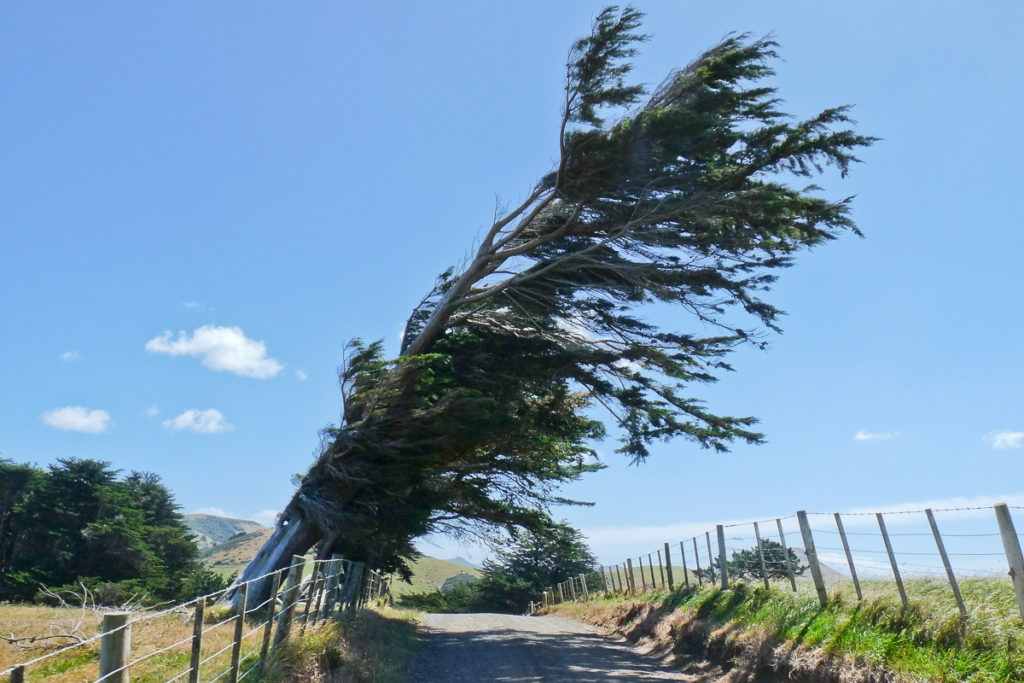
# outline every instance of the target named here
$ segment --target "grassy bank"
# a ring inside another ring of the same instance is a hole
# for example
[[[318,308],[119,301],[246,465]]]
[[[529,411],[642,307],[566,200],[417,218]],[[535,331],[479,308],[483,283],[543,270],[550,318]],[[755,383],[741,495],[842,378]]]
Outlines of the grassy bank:
[[[399,683],[405,681],[405,672],[408,656],[417,638],[416,613],[384,607],[365,610],[336,622],[328,622],[309,629],[299,637],[294,637],[275,653],[268,671],[260,680],[270,683],[310,683],[324,681]]]
[[[912,598],[909,607],[904,609],[888,583],[867,584],[865,600],[859,603],[851,590],[838,590],[825,608],[820,607],[813,592],[803,589],[795,594],[779,586],[768,589],[740,583],[726,590],[709,588],[647,594],[636,600],[617,597],[556,607],[551,611],[612,628],[629,639],[644,642],[660,653],[671,655],[683,662],[698,655],[750,672],[777,673],[796,680],[857,682],[888,681],[1010,682],[1024,680],[1024,629],[1010,582],[1002,579],[968,579],[961,586],[970,616],[962,621],[944,581],[921,578],[907,583]]]

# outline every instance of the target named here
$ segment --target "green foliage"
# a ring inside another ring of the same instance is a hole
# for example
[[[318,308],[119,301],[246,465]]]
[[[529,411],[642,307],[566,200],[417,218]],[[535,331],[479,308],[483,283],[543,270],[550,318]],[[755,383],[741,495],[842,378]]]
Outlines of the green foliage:
[[[196,571],[198,551],[170,493],[155,474],[133,472],[121,480],[106,462],[71,458],[59,460],[45,471],[26,465],[0,461],[0,573],[0,599],[30,599],[42,585],[80,592],[79,583],[83,583],[101,599],[115,605],[134,595],[164,599],[180,597],[182,583]]]
[[[788,577],[786,566],[787,556],[794,575],[801,576],[809,566],[801,561],[793,549],[784,547],[780,542],[769,539],[761,539],[761,547],[764,557],[768,579],[783,579]],[[763,581],[764,575],[761,568],[761,559],[756,544],[753,548],[736,551],[726,563],[729,576]],[[713,573],[716,577],[720,571],[721,564],[717,555],[713,561],[713,569],[704,568],[699,572],[705,580],[710,579]]]
[[[463,269],[448,268],[408,318],[400,358],[385,359],[381,343],[353,342],[339,376],[344,404],[342,423],[325,431],[322,451],[286,510],[285,518],[303,520],[326,548],[385,570],[408,574],[414,537],[433,531],[494,538],[495,532],[540,531],[550,523],[549,507],[563,503],[558,487],[596,469],[589,443],[605,434],[590,408],[603,407],[624,437],[619,451],[636,463],[647,457],[653,442],[679,437],[720,452],[736,440],[759,444],[755,418],[715,414],[694,393],[732,368],[723,358],[739,344],[764,345],[764,332],[778,330],[779,310],[761,297],[798,252],[857,230],[849,214],[849,199],[829,200],[804,180],[832,166],[845,177],[860,150],[874,141],[849,129],[848,107],[828,108],[806,120],[790,116],[765,80],[773,75],[776,43],[733,35],[671,75],[651,93],[628,80],[642,15],[633,9],[608,8],[599,14],[589,35],[573,45],[567,66],[564,108],[558,131],[559,161],[521,205],[497,219]],[[651,306],[673,307],[681,329],[666,329],[644,319]]]
[[[538,532],[516,534],[509,545],[499,551],[495,560],[485,562],[480,580],[474,583],[456,587],[445,593],[439,591],[401,596],[400,605],[432,612],[492,612],[520,614],[525,612],[530,602],[545,590],[569,578],[593,572],[596,560],[577,530],[564,524],[552,524]]]

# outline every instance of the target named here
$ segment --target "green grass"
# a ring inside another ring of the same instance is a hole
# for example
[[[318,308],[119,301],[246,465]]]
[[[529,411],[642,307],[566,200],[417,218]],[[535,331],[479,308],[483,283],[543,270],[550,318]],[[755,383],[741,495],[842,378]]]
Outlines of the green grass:
[[[761,585],[740,584],[725,590],[707,588],[648,593],[642,599],[652,602],[667,613],[680,610],[711,622],[723,639],[737,639],[756,630],[767,635],[774,645],[789,644],[804,650],[818,650],[861,667],[877,665],[911,680],[982,682],[1024,681],[1024,628],[1010,581],[994,579],[965,579],[960,585],[969,613],[967,621],[961,620],[947,583],[938,579],[917,579],[906,582],[911,604],[904,609],[890,582],[865,582],[865,601],[859,602],[850,587],[832,587],[830,602],[822,609],[810,587],[802,586],[795,594],[778,585],[766,590]],[[607,606],[625,600],[617,596],[603,601]],[[570,612],[586,608],[576,605],[562,608]]]
[[[403,683],[406,679],[407,659],[417,639],[416,613],[384,607],[362,610],[353,616],[348,616],[310,628],[299,636],[294,636],[273,654],[268,670],[259,680],[263,683],[310,683],[322,681],[341,681],[385,683]]]

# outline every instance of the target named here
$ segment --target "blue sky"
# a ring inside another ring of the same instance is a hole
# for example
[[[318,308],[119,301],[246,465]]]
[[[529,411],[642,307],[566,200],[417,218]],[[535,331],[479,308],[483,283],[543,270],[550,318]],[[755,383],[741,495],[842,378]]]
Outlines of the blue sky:
[[[462,258],[493,215],[496,195],[509,203],[522,196],[554,161],[564,54],[602,5],[590,2],[305,4],[195,3],[5,4],[0,11],[0,208],[0,457],[46,464],[59,457],[90,457],[161,474],[186,511],[211,508],[266,521],[289,500],[292,474],[306,470],[317,446],[317,431],[339,415],[335,371],[348,338],[383,339],[394,352],[406,316],[439,271]],[[1024,243],[1017,211],[1024,87],[1018,50],[1024,19],[1020,3],[642,3],[651,40],[635,61],[638,78],[652,85],[732,30],[777,36],[783,58],[774,81],[790,112],[810,117],[826,106],[854,103],[860,131],[883,138],[845,181],[829,175],[821,181],[830,197],[857,194],[853,214],[864,232],[804,254],[782,278],[770,299],[789,313],[768,351],[741,350],[732,358],[738,371],[697,392],[719,411],[760,417],[769,443],[718,456],[681,441],[662,445],[643,467],[629,467],[614,454],[614,441],[598,445],[609,467],[566,491],[597,504],[562,514],[587,532],[600,556],[617,556],[695,525],[819,509],[887,508],[909,502],[1024,496],[1020,259]],[[441,541],[433,554],[480,553]]]

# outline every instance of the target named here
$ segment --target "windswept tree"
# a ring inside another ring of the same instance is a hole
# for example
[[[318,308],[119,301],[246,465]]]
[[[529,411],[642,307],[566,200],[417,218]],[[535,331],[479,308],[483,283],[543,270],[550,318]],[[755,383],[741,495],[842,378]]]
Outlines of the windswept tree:
[[[284,566],[290,557],[319,543],[321,552],[339,552],[387,571],[406,571],[416,535],[436,531],[475,535],[497,529],[539,529],[549,524],[548,506],[562,502],[557,487],[591,469],[589,444],[605,432],[588,408],[601,407],[624,437],[619,452],[636,463],[647,457],[652,442],[679,437],[720,452],[735,440],[759,444],[754,418],[718,415],[695,396],[698,387],[730,369],[724,357],[739,344],[762,345],[765,332],[776,330],[780,311],[762,298],[781,269],[791,265],[795,253],[856,229],[849,215],[849,199],[828,200],[808,179],[832,166],[845,178],[858,150],[873,141],[850,130],[847,107],[829,108],[804,121],[789,116],[768,84],[777,44],[740,35],[725,39],[649,92],[630,80],[630,57],[647,37],[639,32],[641,13],[612,7],[596,16],[590,33],[570,48],[561,120],[555,122],[558,160],[521,203],[495,220],[463,267],[446,269],[409,317],[399,358],[385,359],[380,343],[353,342],[339,376],[344,406],[341,423],[325,431],[324,447],[279,519],[275,533],[241,576],[244,580]],[[673,307],[680,329],[667,329],[644,318],[651,307]]]

